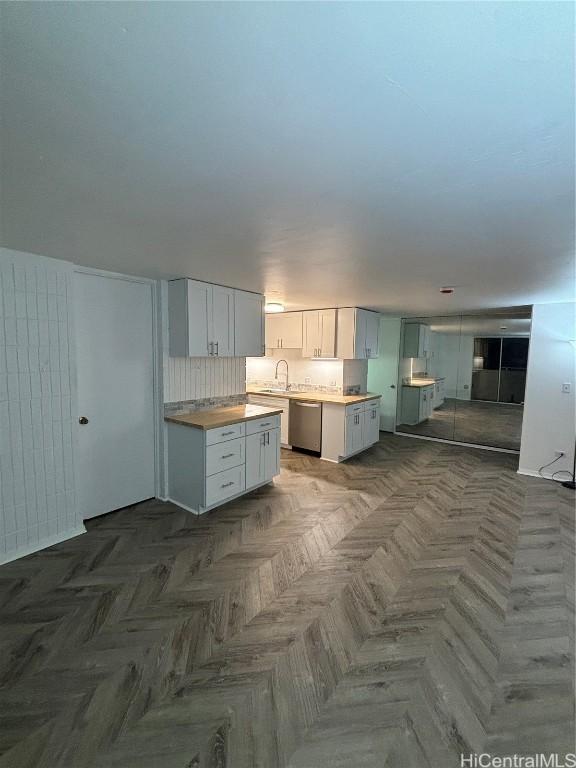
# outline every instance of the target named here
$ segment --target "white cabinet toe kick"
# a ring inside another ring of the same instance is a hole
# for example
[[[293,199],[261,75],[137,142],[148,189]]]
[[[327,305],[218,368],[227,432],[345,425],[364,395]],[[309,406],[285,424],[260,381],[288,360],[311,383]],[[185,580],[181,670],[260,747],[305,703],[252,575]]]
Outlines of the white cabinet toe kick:
[[[190,428],[187,424],[167,422],[168,460],[168,500],[196,514],[201,514],[270,482],[280,473],[280,415],[274,415],[211,429]]]

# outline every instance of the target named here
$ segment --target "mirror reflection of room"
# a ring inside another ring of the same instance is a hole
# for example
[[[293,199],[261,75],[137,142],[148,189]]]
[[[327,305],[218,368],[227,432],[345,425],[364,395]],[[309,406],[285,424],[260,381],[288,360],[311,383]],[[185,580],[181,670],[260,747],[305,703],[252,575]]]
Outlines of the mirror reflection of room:
[[[397,418],[397,432],[518,451],[520,444],[530,328],[530,309],[518,309],[513,311],[472,315],[404,319],[403,323],[399,375],[399,400]]]

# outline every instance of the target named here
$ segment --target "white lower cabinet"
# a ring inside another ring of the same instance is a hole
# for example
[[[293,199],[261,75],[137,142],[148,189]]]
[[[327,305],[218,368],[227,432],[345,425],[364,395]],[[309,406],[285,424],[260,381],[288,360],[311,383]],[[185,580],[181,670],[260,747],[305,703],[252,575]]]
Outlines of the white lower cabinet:
[[[363,412],[351,413],[346,416],[346,450],[345,455],[347,456],[362,450],[364,443],[364,431]]]
[[[246,436],[246,491],[270,481],[280,472],[280,430],[276,428]]]
[[[364,423],[364,431],[365,441],[368,446],[372,445],[379,440],[380,414],[379,404],[365,409],[363,413]]]
[[[290,447],[288,442],[289,426],[289,417],[290,399],[282,397],[248,394],[248,402],[252,404],[261,405],[266,407],[282,409],[280,420],[281,424],[280,442],[282,447]]]
[[[440,379],[435,382],[434,390],[433,405],[434,409],[438,408],[444,404],[445,398],[445,379]]]
[[[274,415],[208,430],[195,428],[182,424],[167,422],[169,500],[197,514],[205,512],[252,489],[269,482],[280,472],[280,415]]]
[[[229,498],[238,494],[245,490],[244,466],[242,465],[207,477],[206,482],[206,493],[205,495],[206,507],[211,507],[223,502]]]
[[[346,406],[330,403],[323,403],[322,444],[321,458],[330,461],[339,462],[353,455],[374,445],[379,439],[379,427],[380,409],[379,398]]]
[[[434,385],[420,387],[412,386],[403,386],[402,393],[401,416],[401,424],[415,425],[427,419],[432,415],[433,409],[435,388]]]

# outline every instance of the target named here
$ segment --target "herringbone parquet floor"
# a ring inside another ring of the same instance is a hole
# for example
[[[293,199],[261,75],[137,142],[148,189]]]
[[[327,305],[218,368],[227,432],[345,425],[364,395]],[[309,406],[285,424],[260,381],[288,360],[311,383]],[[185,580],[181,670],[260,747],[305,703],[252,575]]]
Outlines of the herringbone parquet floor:
[[[285,768],[448,768],[460,765],[460,753],[487,751],[499,755],[573,751],[574,496],[556,484],[517,475],[515,457],[386,435],[373,449],[338,467],[298,453],[283,452],[281,476],[276,483],[198,519],[168,504],[149,502],[91,522],[86,535],[0,568],[0,767],[5,768]]]

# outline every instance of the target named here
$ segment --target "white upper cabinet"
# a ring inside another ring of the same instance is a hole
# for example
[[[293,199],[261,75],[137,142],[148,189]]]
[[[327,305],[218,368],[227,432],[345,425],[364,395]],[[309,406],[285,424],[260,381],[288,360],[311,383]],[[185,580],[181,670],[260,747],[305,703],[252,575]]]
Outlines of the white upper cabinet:
[[[252,357],[263,356],[265,352],[264,345],[264,297],[260,294],[237,290],[235,290],[235,355],[242,357]]]
[[[213,284],[212,291],[211,312],[209,316],[210,340],[213,344],[211,354],[220,357],[230,357],[235,355],[235,340],[234,336],[235,326],[235,290]]]
[[[169,352],[172,357],[225,357],[263,354],[262,344],[263,298],[260,294],[253,294],[184,278],[168,282],[169,314]],[[238,312],[235,304],[238,300]]]
[[[302,312],[289,312],[281,313],[267,314],[265,323],[266,327],[266,347],[272,349],[281,349],[285,348],[296,349],[302,349],[303,345],[303,325]]]
[[[358,308],[344,308],[338,310],[338,321],[337,356],[341,359],[369,359],[378,357],[378,339],[380,315],[378,313]]]
[[[405,323],[404,330],[403,356],[409,358],[427,358],[430,354],[431,332],[429,326],[422,323]]]
[[[303,357],[316,358],[336,358],[336,309],[323,310],[303,311]]]
[[[201,282],[183,279],[169,281],[168,286],[169,312],[169,352],[172,357],[205,357],[209,355],[209,319],[211,315],[211,308],[212,286]]]

